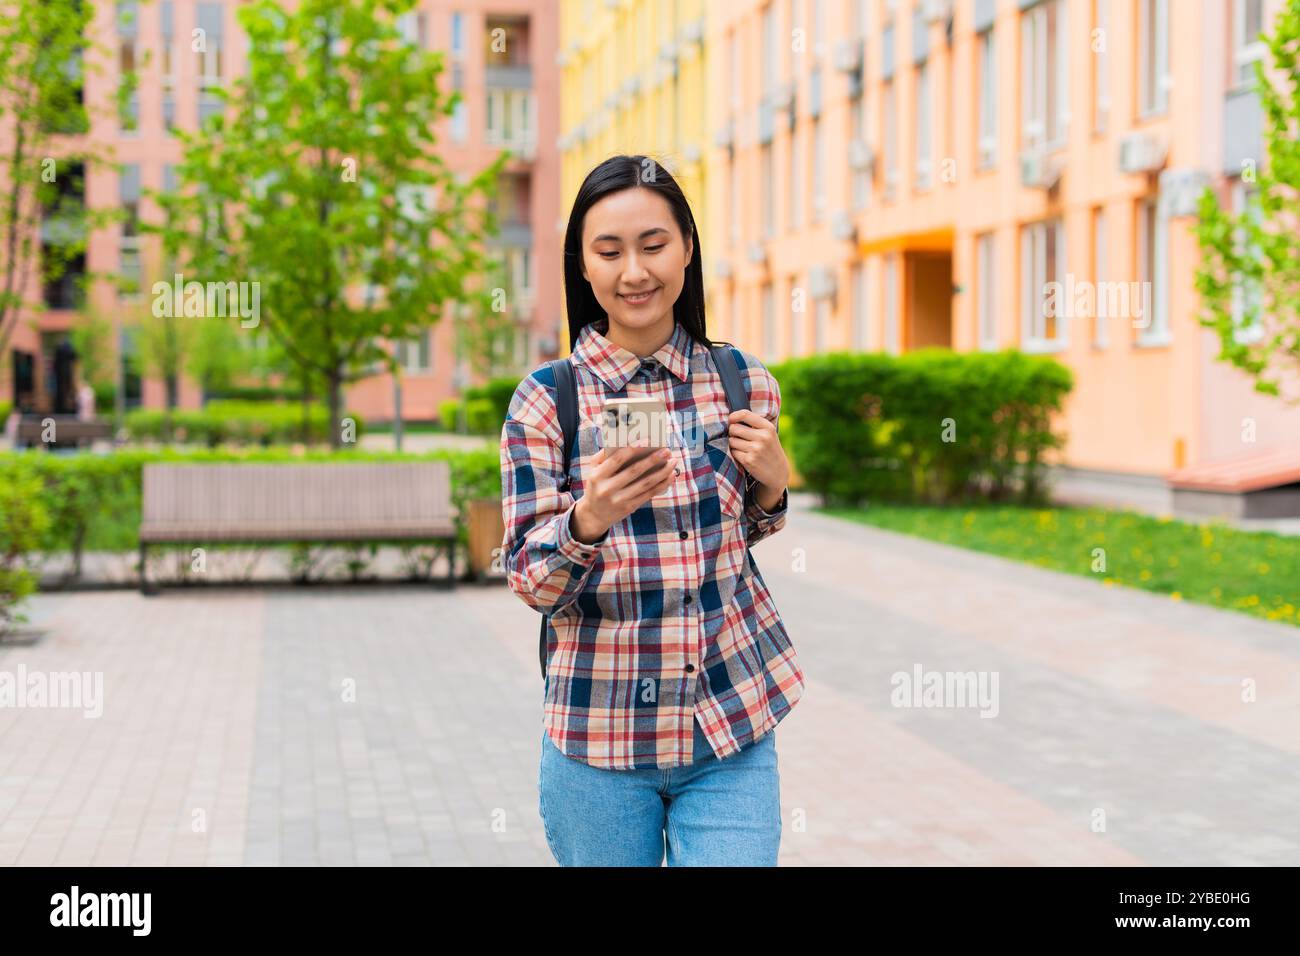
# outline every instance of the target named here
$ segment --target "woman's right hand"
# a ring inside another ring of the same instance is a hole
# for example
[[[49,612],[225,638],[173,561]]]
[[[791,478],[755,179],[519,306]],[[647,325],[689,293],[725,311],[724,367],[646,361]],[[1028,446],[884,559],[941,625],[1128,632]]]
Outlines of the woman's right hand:
[[[676,477],[677,471],[673,451],[666,449],[635,447],[611,448],[603,446],[592,460],[592,467],[584,476],[583,494],[576,503],[571,530],[580,542],[591,544],[602,538],[613,525],[668,488]]]

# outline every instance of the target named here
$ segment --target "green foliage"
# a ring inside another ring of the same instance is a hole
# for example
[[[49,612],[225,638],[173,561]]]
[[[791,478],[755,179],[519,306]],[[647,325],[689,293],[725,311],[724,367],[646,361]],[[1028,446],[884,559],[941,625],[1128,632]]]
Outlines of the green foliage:
[[[830,503],[858,503],[870,499],[941,502],[982,497],[998,500],[1017,494],[1027,502],[1041,497],[1045,452],[1062,446],[1063,438],[1052,431],[1052,413],[1058,411],[1073,382],[1071,371],[1051,358],[1008,350],[992,353],[956,353],[942,349],[923,349],[897,357],[881,353],[833,353],[788,361],[770,367],[781,388],[783,413],[794,427],[782,429],[782,438],[805,486]]]
[[[1242,171],[1243,182],[1257,181],[1257,193],[1239,214],[1222,209],[1213,190],[1208,187],[1201,197],[1196,233],[1202,253],[1194,281],[1201,300],[1200,324],[1214,330],[1221,344],[1218,358],[1248,373],[1259,393],[1280,396],[1280,382],[1300,371],[1300,238],[1297,233],[1300,206],[1300,83],[1300,0],[1288,0],[1276,16],[1274,33],[1264,37],[1271,55],[1271,66],[1256,61],[1256,85],[1264,117],[1264,161]],[[1243,334],[1243,328],[1259,321],[1261,334]]]
[[[440,423],[448,431],[456,431],[460,426],[459,418],[462,402],[460,398],[449,398],[438,402],[438,411]]]
[[[201,410],[175,410],[168,414],[165,410],[137,409],[126,415],[126,428],[131,439],[137,441],[168,441],[168,417],[171,428],[170,440],[213,447],[224,444],[247,445],[265,445],[303,441],[311,443],[328,443],[331,438],[328,411],[318,404],[308,405],[304,435],[304,413],[301,404],[231,400],[212,400]],[[364,423],[359,415],[348,413],[356,423],[356,438],[360,438],[364,431]]]
[[[504,416],[500,420],[496,420],[495,411],[491,401],[486,398],[472,398],[465,401],[465,414],[468,431],[473,434],[487,434],[499,429],[504,422]]]
[[[0,633],[7,631],[16,623],[24,623],[28,618],[18,610],[22,603],[36,588],[36,579],[29,567],[29,560],[45,532],[48,522],[41,492],[41,481],[32,468],[20,464],[4,470],[4,476],[0,483]]]
[[[4,424],[12,410],[12,402],[8,400],[0,400],[0,429],[2,429]]]

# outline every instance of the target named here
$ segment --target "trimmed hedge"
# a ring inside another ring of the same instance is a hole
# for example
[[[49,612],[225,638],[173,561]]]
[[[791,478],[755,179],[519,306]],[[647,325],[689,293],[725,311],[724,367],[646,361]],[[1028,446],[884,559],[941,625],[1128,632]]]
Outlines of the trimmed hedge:
[[[972,499],[1004,500],[1014,496],[1027,503],[1042,501],[1046,451],[1063,446],[1064,438],[1053,431],[1052,420],[1074,383],[1071,370],[1048,356],[1031,356],[1010,348],[997,352],[958,353],[934,347],[896,356],[883,353],[832,353],[792,360],[769,366],[781,387],[783,410],[794,424],[787,441],[805,488],[819,493],[826,505],[858,505],[869,499],[942,503]]]
[[[6,422],[12,409],[12,401],[0,400],[0,428]]]
[[[229,400],[213,400],[200,410],[176,409],[171,412],[172,440],[189,444],[205,445],[210,448],[229,443],[267,446],[278,443],[289,443],[303,440],[303,407],[299,404]],[[127,414],[125,424],[132,441],[162,441],[166,422],[166,412],[156,409],[137,409]],[[328,443],[330,436],[327,408],[314,404],[307,407],[307,442]],[[354,413],[344,413],[355,421],[357,439],[364,433],[364,421]]]
[[[24,623],[28,618],[17,609],[27,597],[37,589],[36,575],[28,568],[28,559],[46,532],[48,517],[42,504],[40,479],[31,465],[21,463],[3,472],[0,482],[0,633],[7,631],[15,624]]]
[[[0,488],[33,474],[39,482],[39,494],[33,496],[50,516],[35,549],[48,554],[71,554],[74,578],[79,572],[84,550],[132,551],[138,548],[138,529],[141,517],[142,469],[147,462],[208,463],[239,461],[254,463],[314,463],[441,460],[449,461],[459,545],[468,546],[467,503],[476,498],[501,496],[499,449],[441,450],[416,454],[351,449],[337,452],[325,450],[296,453],[288,448],[244,449],[223,448],[214,450],[126,449],[104,454],[51,454],[37,449],[0,454]]]

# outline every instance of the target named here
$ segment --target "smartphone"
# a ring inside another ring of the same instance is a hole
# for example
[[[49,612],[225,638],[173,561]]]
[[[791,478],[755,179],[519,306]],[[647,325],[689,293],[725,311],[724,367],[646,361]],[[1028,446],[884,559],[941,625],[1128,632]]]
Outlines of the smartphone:
[[[669,419],[667,407],[663,399],[646,397],[607,398],[603,409],[602,426],[602,442],[604,447],[613,448],[634,447],[669,448]]]

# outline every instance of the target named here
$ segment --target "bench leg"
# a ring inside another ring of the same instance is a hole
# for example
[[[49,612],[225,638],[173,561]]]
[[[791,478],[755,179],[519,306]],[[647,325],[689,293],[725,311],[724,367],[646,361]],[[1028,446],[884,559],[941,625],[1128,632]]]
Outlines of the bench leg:
[[[455,568],[456,542],[454,538],[448,542],[447,552],[448,562],[448,568],[446,581],[448,587],[454,588],[456,583],[455,572]]]
[[[139,550],[139,587],[141,595],[146,596],[152,596],[158,594],[158,587],[149,585],[147,578],[147,546],[142,540]]]

